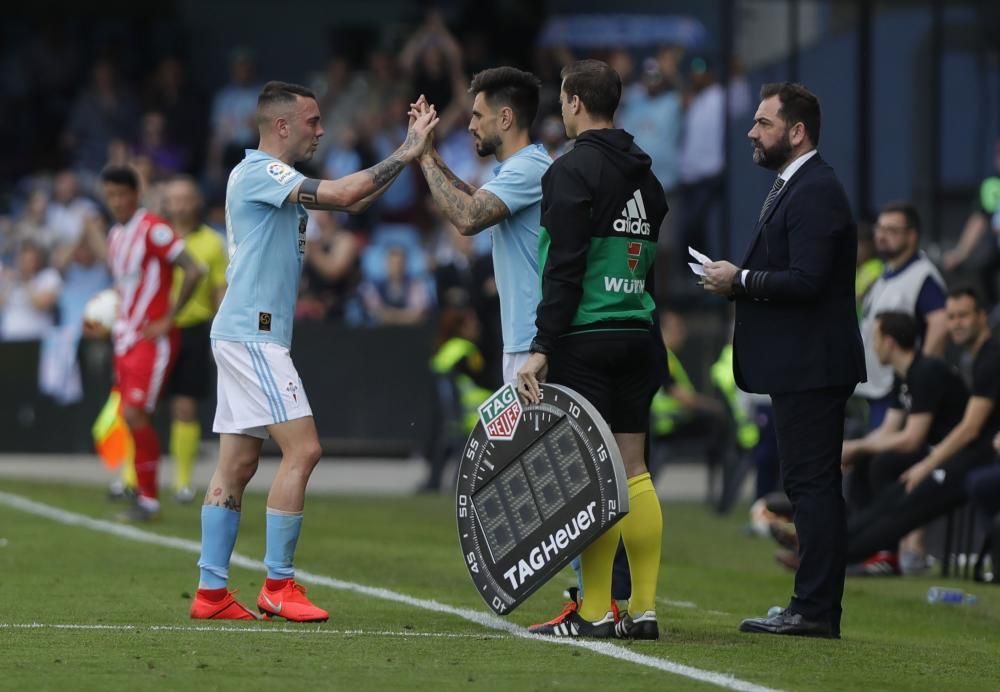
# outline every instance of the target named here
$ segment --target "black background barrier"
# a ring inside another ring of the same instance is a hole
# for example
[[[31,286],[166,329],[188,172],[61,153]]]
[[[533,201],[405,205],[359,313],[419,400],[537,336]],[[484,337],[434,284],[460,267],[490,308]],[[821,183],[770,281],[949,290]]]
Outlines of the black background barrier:
[[[311,405],[325,454],[403,456],[422,451],[433,407],[433,384],[429,369],[432,334],[428,327],[388,327],[361,329],[318,323],[296,324],[292,355]],[[37,390],[39,342],[0,342],[0,452],[77,453],[93,451],[90,428],[108,395],[112,374],[112,354],[109,342],[83,340],[78,353],[85,394],[81,402],[61,406]],[[215,406],[215,388],[200,408],[203,436],[210,439]],[[166,453],[169,416],[167,401],[162,401],[155,420]],[[269,442],[265,450],[273,454],[277,449]]]

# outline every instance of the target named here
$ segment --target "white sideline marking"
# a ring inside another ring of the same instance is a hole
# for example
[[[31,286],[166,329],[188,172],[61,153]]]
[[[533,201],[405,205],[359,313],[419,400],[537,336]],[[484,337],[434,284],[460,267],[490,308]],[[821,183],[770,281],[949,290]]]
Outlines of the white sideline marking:
[[[739,679],[727,674],[705,670],[657,657],[639,653],[620,645],[602,641],[556,638],[531,634],[527,629],[489,613],[453,606],[428,599],[422,599],[385,589],[345,581],[296,569],[296,581],[365,595],[371,597],[405,604],[420,609],[454,615],[487,628],[508,633],[524,639],[585,649],[615,659],[629,662],[741,692],[776,692],[770,688]],[[135,527],[89,517],[57,508],[16,495],[0,492],[1,504],[67,525],[78,526],[144,543],[173,548],[195,554],[200,554],[200,544],[195,541],[152,533]],[[264,563],[233,552],[231,564],[258,571],[266,570]]]
[[[656,602],[672,607],[683,609],[693,609],[700,610],[705,613],[717,616],[732,616],[728,612],[710,609],[701,609],[696,603],[688,601],[678,601],[662,597],[658,597]]]
[[[657,601],[666,605],[683,609],[697,609],[698,607],[696,603],[688,601],[681,601],[673,600],[661,597],[657,597]]]
[[[256,633],[269,634],[292,633],[302,635],[328,635],[407,638],[411,637],[500,640],[510,638],[504,635],[460,633],[424,632],[404,630],[400,631],[374,630],[341,630],[325,628],[291,627],[286,626],[270,627],[265,625],[258,627],[247,627],[195,625],[187,626],[150,625],[70,624],[40,623],[0,623],[0,629],[31,630],[37,629],[134,631],[138,632],[149,631],[232,633]]]

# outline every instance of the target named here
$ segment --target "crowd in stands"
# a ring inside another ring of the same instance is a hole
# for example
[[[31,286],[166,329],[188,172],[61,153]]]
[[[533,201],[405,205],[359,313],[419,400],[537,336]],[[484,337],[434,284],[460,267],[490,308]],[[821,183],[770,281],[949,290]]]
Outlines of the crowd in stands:
[[[62,111],[47,109],[44,121],[57,136],[31,149],[31,158],[21,159],[0,209],[0,339],[45,339],[52,328],[75,327],[80,307],[61,303],[67,286],[81,282],[80,269],[96,262],[94,273],[101,274],[102,237],[110,225],[95,183],[105,165],[127,163],[139,170],[144,182],[143,205],[152,212],[163,212],[163,185],[177,174],[193,175],[202,189],[205,222],[225,233],[224,194],[228,172],[257,141],[254,115],[260,86],[259,57],[248,47],[230,53],[228,82],[209,94],[195,79],[197,67],[174,54],[164,54],[146,73],[134,74],[135,67],[102,55],[86,67],[86,79],[73,91],[70,65],[60,65],[66,45],[43,30],[29,47],[52,72],[39,86],[65,105]],[[489,232],[465,239],[437,212],[418,169],[407,169],[374,206],[362,215],[311,213],[297,318],[365,325],[428,323],[448,290],[463,287],[484,326],[482,344],[490,372],[498,379],[499,332],[493,327],[498,307],[492,276]],[[410,102],[423,93],[441,114],[435,145],[456,175],[478,187],[493,176],[494,161],[478,157],[467,128],[471,105],[468,85],[474,71],[490,65],[487,55],[453,35],[439,13],[433,11],[394,47],[381,40],[363,56],[335,55],[313,75],[267,75],[306,84],[317,94],[326,132],[312,161],[299,167],[311,175],[337,179],[379,161],[403,141]],[[619,70],[625,86],[618,119],[653,157],[654,169],[670,196],[678,244],[702,237],[706,217],[719,202],[726,101],[707,58],[673,45],[599,53]],[[536,65],[524,65],[543,77],[542,103],[533,134],[555,158],[568,147],[558,110],[558,69],[576,57],[566,48],[537,50]],[[752,100],[745,80],[736,81],[728,101],[731,114],[746,116]],[[83,302],[106,285],[106,278],[88,276],[86,286],[74,291],[72,302]],[[10,105],[37,101],[32,85],[0,97]]]
[[[9,183],[0,202],[0,340],[42,340],[41,388],[63,403],[80,398],[79,376],[74,369],[84,304],[111,283],[104,261],[110,220],[97,191],[98,174],[107,164],[132,164],[144,179],[143,206],[162,213],[164,185],[179,173],[193,176],[202,190],[204,222],[225,234],[224,194],[228,172],[257,141],[254,113],[262,81],[258,55],[246,47],[231,52],[228,82],[209,94],[195,78],[197,67],[180,56],[165,53],[147,73],[136,74],[107,56],[92,61],[79,88],[71,47],[42,31],[22,53],[32,61],[35,83],[18,82],[19,65],[8,52],[0,63],[0,108],[15,114],[26,108],[46,136],[4,142],[11,155],[2,170]],[[483,383],[499,384],[499,305],[492,273],[490,233],[464,238],[436,209],[418,169],[412,167],[363,215],[311,212],[296,319],[337,322],[355,326],[437,324],[441,308],[461,309],[484,359]],[[906,429],[909,403],[900,393],[901,374],[881,359],[876,342],[886,338],[927,358],[943,358],[961,370],[970,401],[996,402],[997,382],[975,380],[1000,376],[999,371],[977,364],[948,305],[970,300],[978,330],[995,323],[1000,230],[1000,145],[996,173],[984,181],[959,240],[936,267],[919,249],[926,232],[909,203],[886,206],[872,230],[860,234],[857,294],[871,381],[863,392],[855,438],[880,428],[891,410],[892,434]],[[364,56],[335,55],[313,75],[266,75],[307,84],[318,97],[326,133],[313,160],[303,166],[307,174],[335,179],[369,166],[388,155],[404,138],[409,103],[423,93],[441,115],[434,144],[455,175],[478,187],[493,175],[493,159],[478,157],[467,127],[471,102],[467,89],[473,71],[490,66],[488,55],[474,54],[433,11],[397,47],[380,42]],[[663,278],[687,245],[718,250],[709,220],[722,195],[727,118],[750,119],[755,99],[739,70],[728,85],[719,84],[712,60],[677,45],[599,52],[622,75],[624,90],[617,120],[650,155],[671,207],[657,277],[658,291],[671,284]],[[719,430],[729,418],[732,454],[758,469],[758,498],[778,488],[777,451],[768,432],[767,401],[737,399],[731,382],[713,378],[717,399],[699,394],[680,367],[657,401],[653,433],[666,440],[674,433],[707,437],[713,464],[720,465]],[[907,513],[908,521],[860,544],[894,551],[898,538],[972,497],[984,513],[997,514],[996,409],[990,410],[960,449],[975,448],[976,459],[956,470],[955,492],[933,512],[910,510],[898,479],[910,466],[892,467],[898,477],[887,482],[853,478],[858,512]],[[543,79],[543,94],[533,136],[556,158],[568,147],[558,110],[558,69],[574,57],[568,49],[538,50],[531,69]],[[915,341],[878,329],[879,314],[889,311],[914,317]],[[667,344],[683,348],[683,319],[671,312],[662,320]],[[856,444],[845,456],[845,470],[874,469],[855,460]],[[979,293],[948,293],[965,279],[977,282]],[[927,459],[919,445],[906,457],[917,464]],[[870,447],[865,453],[874,459],[885,449]],[[896,496],[878,499],[888,484]],[[889,563],[889,572],[901,572],[899,560]],[[670,309],[685,309],[665,296]]]

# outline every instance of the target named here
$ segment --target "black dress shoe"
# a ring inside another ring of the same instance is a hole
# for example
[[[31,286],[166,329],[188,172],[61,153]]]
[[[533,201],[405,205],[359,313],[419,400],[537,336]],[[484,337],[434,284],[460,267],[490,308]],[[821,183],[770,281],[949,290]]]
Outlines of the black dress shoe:
[[[828,621],[811,621],[799,614],[786,610],[765,618],[750,618],[742,621],[739,628],[743,632],[831,638],[840,639],[839,631],[835,631]]]

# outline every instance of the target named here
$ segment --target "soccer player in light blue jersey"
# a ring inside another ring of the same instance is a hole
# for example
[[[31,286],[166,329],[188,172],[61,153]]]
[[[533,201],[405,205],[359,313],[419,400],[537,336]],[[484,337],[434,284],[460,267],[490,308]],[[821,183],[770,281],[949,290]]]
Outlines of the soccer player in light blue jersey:
[[[303,386],[290,357],[293,317],[305,246],[306,208],[360,212],[375,200],[407,165],[421,155],[438,120],[432,107],[412,117],[405,141],[391,156],[371,168],[336,180],[307,179],[292,166],[312,157],[324,132],[315,95],[305,87],[281,82],[268,82],[258,98],[257,119],[261,142],[231,171],[226,191],[226,220],[229,256],[228,289],[212,325],[213,354],[218,368],[218,404],[213,430],[220,434],[220,457],[202,508],[202,544],[199,587],[191,609],[192,619],[253,619],[257,616],[235,599],[227,587],[229,563],[238,532],[243,491],[257,469],[262,442],[269,434],[281,449],[282,459],[267,499],[265,563],[268,577],[257,599],[258,609],[267,616],[302,622],[326,621],[329,613],[311,603],[294,577],[293,556],[301,528],[306,484],[321,454],[317,431]]]
[[[538,108],[540,81],[532,74],[509,66],[482,70],[473,77],[469,92],[475,95],[469,128],[475,140],[477,153],[482,157],[494,155],[499,164],[494,170],[495,178],[478,189],[459,179],[446,165],[434,149],[429,146],[419,160],[434,200],[446,218],[464,235],[474,235],[486,229],[492,229],[494,275],[501,308],[501,327],[503,339],[503,373],[505,382],[515,382],[517,371],[527,359],[529,346],[535,335],[535,311],[540,299],[538,255],[542,177],[552,162],[544,146],[530,142],[530,129]],[[420,107],[411,111],[411,116],[425,112],[427,106],[417,103]]]

